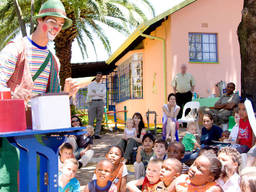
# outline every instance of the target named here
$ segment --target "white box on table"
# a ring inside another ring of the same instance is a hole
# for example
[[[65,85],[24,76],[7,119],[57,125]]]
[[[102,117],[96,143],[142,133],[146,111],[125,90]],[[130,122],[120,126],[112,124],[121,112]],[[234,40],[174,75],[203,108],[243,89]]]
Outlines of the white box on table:
[[[53,94],[49,93],[51,94],[43,94],[39,96],[33,97],[31,100],[32,122],[33,131],[34,130],[43,130],[56,129],[67,128],[71,127],[71,118],[70,109],[69,96],[70,95],[61,93],[59,94]]]

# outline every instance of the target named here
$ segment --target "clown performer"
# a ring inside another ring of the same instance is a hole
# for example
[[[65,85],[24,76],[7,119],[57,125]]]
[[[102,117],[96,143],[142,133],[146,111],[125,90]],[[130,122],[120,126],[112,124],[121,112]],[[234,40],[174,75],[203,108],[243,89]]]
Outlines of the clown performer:
[[[26,106],[32,96],[43,93],[56,93],[60,92],[59,75],[60,63],[54,54],[50,52],[47,46],[48,42],[54,40],[54,39],[62,29],[66,29],[71,26],[72,20],[67,17],[64,6],[60,0],[48,0],[42,5],[38,14],[34,18],[37,22],[36,30],[29,36],[17,39],[10,43],[1,51],[0,58],[0,90],[4,88],[10,88],[13,99],[24,99]],[[6,139],[1,139],[0,156],[0,191],[6,191],[17,192],[17,182],[18,156],[15,148],[8,144]],[[72,77],[65,80],[64,92],[69,93],[70,96],[75,94],[79,90],[79,85]]]

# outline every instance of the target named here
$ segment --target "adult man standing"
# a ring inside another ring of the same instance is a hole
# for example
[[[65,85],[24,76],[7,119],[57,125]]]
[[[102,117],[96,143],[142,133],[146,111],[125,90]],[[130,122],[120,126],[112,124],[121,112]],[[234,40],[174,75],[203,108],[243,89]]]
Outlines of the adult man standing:
[[[176,93],[176,98],[177,106],[178,104],[181,108],[181,109],[177,117],[177,118],[181,118],[184,105],[188,102],[192,100],[192,92],[194,91],[195,85],[195,81],[192,75],[188,73],[186,73],[187,69],[187,68],[186,64],[182,64],[181,67],[181,73],[177,74],[174,78],[172,82],[172,86],[174,90],[174,93]]]
[[[88,105],[88,117],[89,125],[93,126],[95,118],[96,118],[96,122],[95,133],[94,135],[95,139],[99,139],[102,138],[98,135],[100,135],[102,118],[103,118],[104,108],[105,101],[106,91],[105,85],[101,83],[102,77],[102,73],[100,72],[98,72],[94,81],[89,84],[88,89],[87,99]]]
[[[59,69],[60,65],[58,60],[49,50],[47,46],[49,41],[54,39],[61,30],[67,28],[72,24],[72,20],[66,17],[65,9],[60,0],[47,0],[41,7],[39,13],[35,18],[37,22],[36,30],[30,36],[15,40],[14,42],[10,42],[2,51],[0,57],[0,88],[7,87],[11,89],[13,99],[24,99],[25,103],[27,104],[31,97],[40,93],[53,92],[60,92],[59,76]],[[17,191],[17,167],[15,167],[18,159],[16,149],[9,145],[6,139],[2,139],[1,143],[2,143],[0,151],[0,162],[1,166],[0,173],[1,177],[0,184],[1,191],[8,191],[13,192]],[[70,78],[65,81],[64,91],[72,95],[78,90],[78,85]]]
[[[222,147],[218,153],[218,158],[221,162],[223,167],[221,177],[216,181],[221,187],[225,192],[234,192],[234,191],[238,192],[242,191],[240,189],[239,182],[240,184],[240,177],[238,174],[238,169],[241,163],[241,156],[239,152],[235,149],[230,147]]]

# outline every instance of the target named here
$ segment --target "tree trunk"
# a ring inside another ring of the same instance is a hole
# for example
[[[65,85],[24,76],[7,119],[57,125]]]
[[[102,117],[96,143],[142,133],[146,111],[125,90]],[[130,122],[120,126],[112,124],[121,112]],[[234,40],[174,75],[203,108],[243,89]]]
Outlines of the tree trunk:
[[[18,0],[13,0],[16,11],[18,18],[18,20],[21,30],[23,38],[25,36],[27,36],[26,30],[25,23],[23,18],[21,9],[18,3]]]
[[[255,15],[256,7],[256,1],[254,0],[244,0],[244,5],[242,13],[242,20],[238,28],[238,36],[240,45],[241,63],[241,75],[242,97],[246,97],[252,100],[254,109],[255,109],[256,97],[256,50],[255,52],[256,44],[256,13]]]
[[[71,77],[71,65],[70,60],[71,62],[72,48],[72,43],[75,38],[77,34],[77,30],[74,23],[74,15],[72,14],[68,14],[68,17],[73,20],[73,23],[71,27],[63,31],[61,31],[55,39],[54,41],[55,43],[56,57],[57,56],[59,60],[61,65],[60,70],[60,83],[63,90],[64,87],[64,83],[66,78]]]
[[[30,27],[30,33],[31,35],[34,31],[34,23],[33,19],[34,13],[34,0],[31,0],[31,14]]]

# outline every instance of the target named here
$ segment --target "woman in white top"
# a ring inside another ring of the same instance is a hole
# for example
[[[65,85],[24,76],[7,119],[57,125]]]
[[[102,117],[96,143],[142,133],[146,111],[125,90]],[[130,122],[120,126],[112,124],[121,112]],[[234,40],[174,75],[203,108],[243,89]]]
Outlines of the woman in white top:
[[[172,93],[168,95],[168,103],[166,104],[162,107],[163,111],[163,138],[165,139],[169,139],[171,142],[175,140],[176,125],[177,117],[177,116],[180,110],[180,108],[176,103],[176,98],[175,94]],[[177,138],[176,139],[177,141]]]

